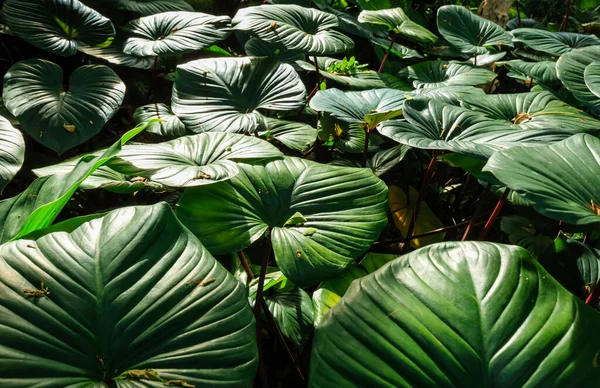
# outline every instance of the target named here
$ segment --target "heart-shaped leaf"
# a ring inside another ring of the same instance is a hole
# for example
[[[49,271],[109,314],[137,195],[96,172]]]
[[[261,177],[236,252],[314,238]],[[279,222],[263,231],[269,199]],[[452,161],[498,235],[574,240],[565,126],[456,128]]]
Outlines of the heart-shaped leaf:
[[[433,43],[437,41],[437,36],[422,26],[410,20],[410,19],[401,8],[394,8],[390,9],[386,9],[373,11],[369,10],[362,11],[358,17],[359,22],[386,26],[389,30],[413,40],[425,43]]]
[[[109,47],[96,47],[87,45],[83,43],[79,44],[77,50],[83,53],[100,59],[112,64],[119,66],[123,66],[142,69],[151,69],[154,65],[154,59],[150,57],[141,57],[127,54],[123,51],[126,38],[123,34],[117,34],[114,42]]]
[[[521,79],[533,79],[534,83],[546,86],[552,89],[558,89],[562,84],[557,75],[556,68],[556,61],[527,62],[522,60],[511,60],[503,63],[502,65],[507,67],[510,71],[507,75],[512,76],[516,75]]]
[[[301,286],[307,286],[338,273],[369,247],[387,223],[387,189],[384,183],[374,176],[369,170],[330,166],[295,158],[286,158],[259,165],[238,165],[240,173],[227,182],[187,189],[177,206],[177,216],[203,243],[214,254],[237,252],[263,237],[269,230],[277,265],[289,280]],[[287,222],[298,212],[307,222]]]
[[[215,260],[194,236],[177,221],[166,203],[153,206],[122,208],[94,220],[76,219],[54,226],[51,232],[0,246],[0,268],[3,275],[0,279],[0,344],[4,355],[0,370],[5,386],[100,386],[110,384],[118,387],[219,385],[242,387],[251,385],[258,362],[253,316],[248,304],[244,287]]]
[[[329,89],[322,91],[318,91],[310,101],[310,107],[315,110],[329,113],[339,119],[350,123],[365,124],[372,128],[381,122],[395,117],[401,115],[401,110],[405,97],[405,92],[386,88],[352,92],[344,92],[338,89]],[[373,116],[377,114],[386,114],[383,116]]]
[[[585,84],[590,91],[600,99],[600,61],[595,61],[590,64],[585,68],[584,75]]]
[[[416,148],[452,151],[482,159],[487,159],[496,151],[513,146],[530,143],[530,145],[545,144],[562,140],[570,136],[573,132],[550,128],[522,128],[489,118],[478,112],[432,100],[423,99],[405,100],[403,113],[406,120],[390,120],[383,123],[378,127],[380,133],[396,141]]]
[[[244,8],[239,10],[232,21],[234,30],[245,31],[262,40],[282,44],[288,49],[316,55],[340,53],[353,48],[354,44],[353,40],[332,29],[338,26],[338,18],[334,15],[311,8],[307,8],[295,5],[264,5]]]
[[[589,46],[600,45],[600,39],[593,35],[589,35],[567,32],[551,32],[546,30],[534,28],[519,28],[510,32],[515,36],[515,41],[519,41],[530,47],[531,49],[547,53],[553,55],[559,56],[577,48],[585,47]]]
[[[274,139],[280,142],[288,148],[301,152],[307,151],[315,142],[317,138],[317,129],[308,124],[300,122],[275,119],[273,118],[264,118],[265,130],[259,133],[261,137],[270,141]]]
[[[155,103],[136,108],[133,116],[134,120],[139,123],[148,121],[152,119],[159,119],[163,121],[156,122],[148,127],[147,132],[155,133],[165,137],[174,138],[187,135],[188,134],[184,125],[181,121],[171,110],[168,106],[162,103]]]
[[[164,143],[141,145],[125,145],[122,150],[109,164],[112,169],[130,176],[140,176],[161,184],[172,187],[188,187],[209,184],[230,179],[238,173],[237,162],[251,163],[277,158],[284,156],[277,148],[265,141],[255,137],[229,133],[205,133],[189,136],[184,136]]]
[[[306,343],[312,334],[314,321],[314,308],[311,298],[305,291],[298,287],[294,287],[292,290],[286,291],[273,290],[265,295],[265,301],[277,324],[283,335],[295,346],[301,349]]]
[[[510,34],[505,31],[499,26],[491,21],[476,15],[471,12],[465,7],[456,5],[446,5],[439,8],[437,14],[437,18],[438,28],[443,37],[450,43],[466,54],[484,54],[488,52],[486,46],[503,45],[512,47],[512,38]]]
[[[0,117],[0,194],[4,188],[12,179],[20,169],[24,161],[25,147],[25,142],[21,133],[21,132],[14,128],[8,120],[1,116]]]
[[[498,179],[525,199],[532,202],[536,210],[547,217],[576,225],[585,230],[596,230],[600,224],[600,165],[598,155],[600,151],[600,139],[587,134],[578,134],[556,144],[536,147],[534,152],[524,147],[518,147],[495,154],[488,162],[484,169],[494,174]]]
[[[139,56],[167,56],[178,55],[206,48],[225,39],[229,34],[228,28],[231,21],[228,16],[215,16],[207,14],[194,12],[166,12],[130,21],[124,28],[132,34],[125,41],[123,52],[127,54]]]
[[[70,77],[68,90],[63,90],[63,72],[61,67],[51,62],[39,59],[31,59],[19,62],[12,66],[4,77],[3,99],[8,110],[17,117],[24,130],[35,140],[59,153],[63,152],[88,140],[98,133],[109,119],[116,113],[125,95],[125,85],[114,71],[103,65],[87,65],[77,68]]]
[[[152,15],[172,11],[194,11],[194,8],[185,0],[110,0],[114,2],[114,6],[119,9],[135,12],[144,15]]]
[[[465,63],[441,61],[425,61],[410,66],[405,70],[400,73],[412,81],[415,88],[438,88],[446,86],[473,86],[482,84],[486,84],[496,78],[495,73],[486,69],[476,67]]]
[[[70,56],[76,54],[79,42],[96,47],[105,47],[111,44],[115,35],[115,29],[110,20],[78,0],[7,0],[3,5],[4,20],[13,33],[34,46],[62,56]]]
[[[509,94],[499,94],[479,96],[466,96],[460,104],[471,110],[480,112],[491,118],[500,120],[523,129],[557,129],[574,134],[581,132],[595,132],[600,131],[600,121],[563,102],[547,91],[536,92]]]
[[[567,89],[584,105],[592,107],[600,107],[600,97],[596,96],[587,86],[585,82],[585,71],[586,67],[596,61],[600,61],[600,45],[573,50],[561,56],[558,60],[556,65],[557,75]]]
[[[600,331],[600,319],[597,313],[556,282],[523,248],[482,242],[448,242],[425,247],[395,260],[369,275],[354,281],[340,302],[335,305],[317,328],[312,351],[309,387],[334,386],[338,387],[365,386],[413,387],[418,386],[496,386],[517,387],[528,386],[593,385],[599,376],[593,361],[600,345],[600,338],[588,334]]]
[[[284,111],[299,109],[304,105],[306,90],[299,76],[290,65],[274,61],[268,58],[248,57],[244,58],[225,58],[196,60],[177,66],[172,98],[172,109],[190,131],[197,132],[219,131],[224,132],[254,132],[264,127],[263,116],[257,109]]]

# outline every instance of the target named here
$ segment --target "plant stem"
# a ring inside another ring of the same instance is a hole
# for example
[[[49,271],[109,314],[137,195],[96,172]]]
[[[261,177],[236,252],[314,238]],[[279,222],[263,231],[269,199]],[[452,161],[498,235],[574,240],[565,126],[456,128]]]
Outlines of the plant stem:
[[[255,279],[255,276],[251,269],[251,268],[243,252],[244,251],[238,251],[237,254],[239,260],[247,275],[249,279]]]
[[[567,6],[565,15],[564,15],[563,19],[559,28],[559,32],[565,31],[567,28],[568,24],[568,20],[571,8],[572,8],[572,0],[568,0],[567,2]]]
[[[412,238],[421,205],[424,197],[426,193],[431,180],[432,175],[437,161],[437,157],[438,151],[433,149],[432,154],[432,158],[431,158],[419,192],[413,215],[407,234],[406,241],[407,239],[407,244],[405,244],[404,249],[411,245],[409,243]]]
[[[268,378],[264,369],[264,360],[261,339],[262,330],[261,325],[262,322],[260,313],[261,307],[264,302],[263,293],[264,295],[264,283],[268,264],[272,251],[270,236],[270,229],[268,229],[267,234],[268,236],[265,240],[264,252],[257,287],[256,300],[253,309],[256,322],[256,334],[259,356],[259,368],[262,364],[261,373],[261,379],[264,387],[268,387]]]
[[[368,155],[368,151],[370,132],[371,132],[368,127],[364,129],[365,133],[365,141],[363,150],[363,154],[361,166],[364,168],[367,166]]]
[[[267,320],[270,326],[276,331],[278,338],[282,344],[285,349],[288,356],[290,360],[294,365],[300,379],[304,382],[305,378],[292,353],[281,331],[268,307],[263,297],[261,302],[261,306]],[[243,252],[238,250],[237,255],[243,268],[250,279],[255,279],[255,275],[254,275],[248,262]],[[257,320],[261,318],[258,316]]]
[[[522,26],[521,18],[520,13],[520,11],[519,0],[516,0],[515,2],[516,6],[517,16],[518,27],[521,28]]]
[[[380,65],[378,72],[379,73],[383,72],[384,66],[388,58],[394,43],[395,43],[395,37],[394,35],[391,39],[390,43]]]
[[[477,54],[475,54],[473,58],[474,66],[477,66]]]
[[[587,232],[585,235],[582,243],[585,244],[589,244],[591,237],[591,232]]]
[[[320,86],[321,80],[320,72],[318,64],[317,56],[313,56],[313,63],[315,68],[316,74],[316,90],[319,90]],[[316,94],[316,91],[315,92]]]
[[[484,240],[493,225],[501,210],[503,206],[506,201],[507,197],[510,192],[510,188],[506,188],[501,198],[496,205],[496,206],[479,237],[478,240]]]
[[[474,219],[475,220],[479,217],[485,203],[489,194],[491,188],[491,184],[488,184],[483,194],[480,199],[480,201],[477,206],[475,210],[474,214],[467,227],[465,231],[461,240],[462,241],[466,241],[471,230],[475,225]]]

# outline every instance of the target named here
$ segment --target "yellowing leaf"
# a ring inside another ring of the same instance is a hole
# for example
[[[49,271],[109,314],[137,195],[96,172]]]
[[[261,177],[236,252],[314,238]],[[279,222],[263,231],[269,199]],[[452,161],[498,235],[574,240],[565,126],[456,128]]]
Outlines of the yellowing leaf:
[[[397,229],[400,230],[402,237],[407,237],[408,230],[413,216],[418,196],[417,190],[410,185],[408,199],[405,192],[400,188],[396,186],[389,186],[388,191],[389,201],[389,205],[394,223]],[[443,227],[443,224],[424,201],[422,201],[414,230],[413,235],[419,235]],[[445,233],[438,233],[433,235],[417,239],[410,240],[411,247],[418,248],[444,240]]]

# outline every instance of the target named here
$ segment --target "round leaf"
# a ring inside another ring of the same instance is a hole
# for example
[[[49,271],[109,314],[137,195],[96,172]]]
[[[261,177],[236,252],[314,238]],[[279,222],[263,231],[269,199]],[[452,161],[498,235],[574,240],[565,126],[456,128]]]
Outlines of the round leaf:
[[[437,18],[438,28],[443,37],[450,43],[460,49],[463,53],[470,54],[484,54],[488,52],[485,46],[503,45],[512,47],[512,38],[510,34],[505,31],[499,26],[491,21],[475,15],[466,8],[462,6],[454,5],[447,5],[439,8],[437,14]]]
[[[524,147],[518,147],[495,154],[488,162],[484,170],[493,173],[497,179],[516,192],[526,200],[532,202],[537,211],[550,218],[561,220],[567,223],[577,225],[586,230],[596,230],[600,225],[600,165],[598,155],[600,151],[600,139],[587,134],[578,134],[556,144],[536,147],[534,152]]]
[[[4,20],[13,33],[34,46],[62,56],[70,56],[76,54],[79,42],[96,47],[105,47],[110,45],[115,35],[115,29],[110,20],[78,0],[7,0],[3,5]]]
[[[14,128],[8,120],[1,116],[0,117],[0,194],[4,188],[12,179],[20,169],[24,161],[25,147],[25,142],[21,133],[21,132]]]
[[[404,116],[406,120],[390,120],[381,124],[378,128],[381,134],[396,141],[416,148],[452,151],[482,159],[487,159],[496,151],[516,145],[526,144],[530,145],[545,144],[562,140],[571,135],[573,132],[549,128],[521,128],[517,126],[491,119],[478,112],[432,100],[423,99],[405,100],[404,107]]]
[[[150,15],[172,11],[194,11],[193,7],[185,0],[113,0],[117,8],[134,12],[144,15]]]
[[[35,140],[59,153],[63,152],[87,141],[99,132],[110,118],[116,113],[124,98],[125,92],[125,85],[114,71],[103,65],[88,65],[77,68],[70,77],[68,90],[63,90],[63,71],[59,66],[51,62],[39,59],[32,59],[19,62],[12,66],[4,77],[3,99],[8,110],[17,117],[24,130]]]
[[[184,125],[178,117],[172,112],[168,106],[162,103],[155,103],[139,107],[135,110],[133,117],[137,123],[146,122],[152,119],[160,119],[164,121],[162,122],[153,123],[148,127],[147,132],[155,133],[165,137],[174,138],[187,135],[188,134]]]
[[[552,32],[545,30],[533,28],[519,28],[511,31],[516,41],[520,41],[534,50],[550,54],[559,56],[568,52],[574,49],[584,47],[596,45],[600,45],[600,39],[593,35],[589,35],[566,32]]]
[[[414,88],[438,88],[448,86],[473,86],[488,83],[496,78],[496,74],[489,70],[462,63],[441,61],[425,61],[408,67],[406,72],[407,78],[412,79]]]
[[[535,83],[543,85],[553,89],[557,89],[563,85],[558,78],[556,70],[556,62],[552,61],[530,62],[526,62],[522,60],[511,60],[503,63],[510,71],[508,75],[512,77],[515,73],[523,79],[531,78]]]
[[[466,96],[460,104],[471,110],[480,112],[491,118],[505,122],[523,129],[556,129],[573,134],[586,131],[591,132],[600,131],[600,121],[563,102],[555,97],[552,93],[544,91],[542,92],[535,92],[511,94],[500,94],[477,96]]]
[[[290,50],[300,51],[309,54],[333,54],[343,52],[353,48],[354,44],[353,40],[331,29],[338,26],[338,18],[334,15],[311,8],[307,8],[295,5],[263,5],[243,8],[238,11],[233,20],[234,30],[246,31],[255,37],[268,42],[280,43]]]
[[[284,155],[275,147],[262,139],[251,136],[227,133],[205,133],[181,137],[164,143],[141,145],[125,145],[122,150],[108,165],[115,170],[129,176],[140,176],[161,184],[172,187],[189,187],[208,184],[230,179],[238,173],[236,162],[252,162],[277,158]]]
[[[600,45],[573,50],[563,55],[558,59],[556,67],[557,71],[557,75],[567,89],[572,92],[576,99],[587,106],[594,107],[600,107],[600,97],[596,96],[586,85],[584,76],[586,67],[596,61],[600,61]]]
[[[311,359],[309,387],[353,387],[496,386],[501,387],[581,385],[596,384],[598,373],[592,361],[600,348],[600,338],[588,334],[600,331],[600,319],[595,311],[562,287],[523,248],[482,242],[449,242],[429,246],[400,257],[371,274],[354,281],[340,302],[331,309],[316,330]]]
[[[372,128],[384,119],[388,119],[400,115],[402,106],[405,99],[405,93],[394,89],[375,89],[363,91],[352,92],[344,92],[338,89],[329,89],[322,91],[318,91],[310,101],[310,107],[315,110],[330,113],[335,117],[341,120],[351,123],[365,123],[368,121],[376,121]],[[389,115],[375,117],[372,115],[380,113]]]
[[[274,61],[268,58],[248,57],[244,58],[225,58],[196,60],[177,66],[172,97],[172,109],[190,131],[197,132],[219,131],[236,132],[254,132],[264,126],[263,116],[257,109],[284,111],[299,109],[304,105],[306,90],[296,71],[289,65]]]
[[[386,26],[389,30],[407,37],[410,39],[420,42],[427,43],[433,43],[437,41],[438,37],[422,26],[410,20],[401,8],[393,8],[373,11],[369,10],[365,10],[361,12],[358,18],[359,22]]]
[[[132,34],[126,39],[123,51],[127,54],[139,56],[163,56],[178,55],[206,48],[225,39],[229,35],[228,27],[230,23],[230,18],[226,16],[215,16],[203,13],[187,12],[166,12],[155,15],[145,17],[131,21],[124,27]]]
[[[3,275],[0,281],[0,342],[4,360],[0,365],[3,385],[17,387],[44,385],[52,387],[114,385],[118,387],[139,387],[158,386],[148,378],[152,375],[161,385],[173,385],[176,380],[192,385],[224,385],[243,387],[251,385],[258,361],[253,317],[248,305],[244,287],[215,260],[193,235],[178,223],[167,204],[163,203],[154,206],[122,208],[90,221],[74,219],[52,227],[50,232],[34,238],[8,243],[0,247],[0,268]]]
[[[599,98],[600,98],[600,61],[595,61],[588,65],[585,69],[584,74],[584,78],[587,88]]]
[[[346,168],[320,164],[296,158],[286,158],[259,165],[239,164],[240,173],[227,182],[187,189],[177,206],[177,216],[203,243],[214,254],[237,252],[263,237],[269,228],[277,265],[289,280],[301,286],[311,285],[338,273],[372,245],[387,222],[387,187],[367,169]],[[298,212],[306,221],[294,221]]]

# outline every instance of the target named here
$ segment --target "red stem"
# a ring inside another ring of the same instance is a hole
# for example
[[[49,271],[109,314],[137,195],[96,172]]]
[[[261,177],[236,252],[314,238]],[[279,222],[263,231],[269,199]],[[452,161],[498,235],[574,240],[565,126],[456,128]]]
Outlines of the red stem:
[[[491,229],[496,219],[500,213],[503,206],[506,201],[507,197],[510,192],[510,188],[506,188],[501,198],[496,205],[496,206],[479,237],[478,240],[484,240],[488,233]]]
[[[379,73],[383,72],[384,66],[388,58],[392,48],[395,41],[395,37],[396,36],[392,37],[386,53],[383,58],[379,68],[378,70],[378,74]]]

